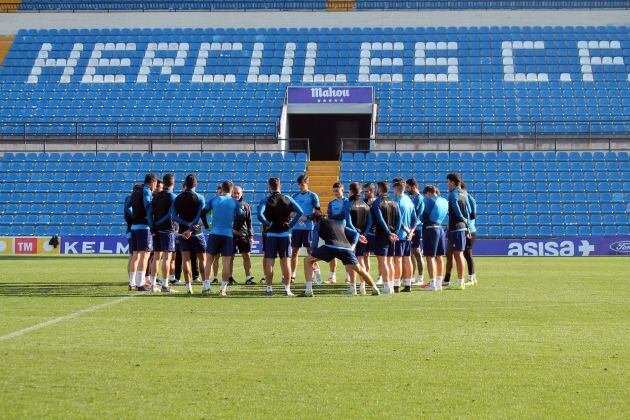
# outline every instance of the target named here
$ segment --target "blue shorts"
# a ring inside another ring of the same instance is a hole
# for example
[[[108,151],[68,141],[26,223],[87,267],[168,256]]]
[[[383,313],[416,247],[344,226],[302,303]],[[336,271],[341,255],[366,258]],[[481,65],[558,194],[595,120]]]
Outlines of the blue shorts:
[[[131,232],[128,232],[127,234],[128,248],[128,252],[130,255],[133,254],[134,250],[134,248],[133,244],[131,240]]]
[[[188,239],[180,238],[179,241],[180,252],[191,252],[196,254],[200,254],[205,253],[206,249],[206,243],[204,239],[203,235],[193,235]]]
[[[369,252],[368,245],[369,244],[364,244],[358,241],[355,247],[354,253],[357,257],[361,257],[365,255],[368,250]]]
[[[357,265],[359,264],[357,259],[353,251],[349,249],[342,249],[334,248],[327,246],[322,246],[312,251],[312,255],[313,257],[323,261],[328,262],[336,258],[340,260],[343,265],[351,265],[349,264]]]
[[[421,248],[422,231],[420,230],[415,230],[411,242],[411,248]]]
[[[467,240],[466,235],[466,231],[451,231],[448,236],[449,242],[449,249],[456,251],[464,251],[466,248],[466,242]]]
[[[132,247],[134,252],[149,252],[153,251],[153,239],[151,233],[149,229],[140,229],[136,230],[132,230],[130,239],[129,244],[131,250]]]
[[[279,258],[286,258],[290,256],[289,247],[290,249],[290,240],[289,236],[280,237],[267,235],[265,242],[264,258],[274,259],[278,257]]]
[[[409,257],[411,254],[411,241],[405,240],[399,240],[394,243],[394,256],[397,257]]]
[[[293,230],[291,234],[291,248],[299,248],[303,247],[310,248],[312,239],[312,230]]]
[[[428,227],[423,230],[423,254],[430,257],[441,256],[445,255],[446,245],[446,236],[442,226],[438,226],[434,227]]]
[[[211,234],[208,236],[207,243],[206,252],[211,255],[215,256],[219,254],[225,257],[230,257],[234,255],[234,242],[232,236],[221,235],[215,234]]]
[[[167,233],[159,232],[155,235],[154,248],[154,252],[175,252],[175,233],[171,232]]]
[[[374,254],[377,256],[394,256],[394,242],[390,241],[389,237],[385,236],[386,237],[375,237]]]
[[[368,239],[367,246],[367,251],[368,251],[373,255],[375,255],[375,236],[373,235],[366,235],[367,241]]]

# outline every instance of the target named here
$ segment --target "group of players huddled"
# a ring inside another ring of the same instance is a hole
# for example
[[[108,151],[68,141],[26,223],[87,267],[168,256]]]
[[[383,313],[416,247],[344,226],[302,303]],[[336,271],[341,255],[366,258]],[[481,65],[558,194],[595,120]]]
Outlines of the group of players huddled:
[[[472,250],[475,240],[476,203],[458,173],[447,174],[449,194],[446,200],[435,185],[426,185],[421,192],[416,179],[394,178],[390,192],[390,183],[385,181],[362,184],[354,182],[349,185],[349,197],[345,198],[343,185],[337,182],[332,186],[335,199],[329,203],[325,214],[321,211],[318,195],[309,190],[309,177],[301,174],[297,180],[300,191],[292,196],[282,194],[280,179],[273,177],[268,180],[269,193],[258,205],[257,217],[262,226],[262,240],[265,294],[272,296],[275,260],[279,258],[285,296],[294,296],[290,285],[295,282],[300,248],[305,247],[308,255],[304,258],[305,296],[313,297],[313,281],[319,286],[323,283],[318,261],[330,262],[330,276],[325,283],[335,283],[336,260],[340,260],[346,269],[347,294],[357,295],[356,281],[359,276],[359,294],[366,294],[366,284],[370,286],[372,295],[409,292],[417,285],[421,291],[439,291],[446,287],[459,290],[477,283]],[[244,285],[256,285],[251,273],[250,249],[253,243],[252,215],[251,206],[243,200],[243,189],[226,180],[218,187],[216,195],[207,201],[196,191],[197,179],[195,174],[186,175],[182,192],[177,195],[173,192],[175,184],[174,174],[165,174],[161,182],[150,172],[125,200],[124,211],[127,224],[130,256],[128,268],[130,290],[162,292],[173,292],[174,254],[180,255],[185,282],[187,293],[193,294],[192,284],[196,279],[202,283],[202,296],[209,296],[213,285],[221,275],[219,296],[227,296],[228,285],[236,284],[232,274],[235,253],[242,253],[247,280]],[[376,256],[379,276],[375,282],[370,274],[370,255]],[[204,280],[194,278],[190,263],[196,261]],[[425,283],[423,253],[426,260],[429,281]],[[452,266],[456,265],[457,279],[450,282]],[[202,226],[210,231],[205,239]],[[442,225],[448,216],[446,232]],[[469,277],[464,279],[466,265]],[[219,274],[219,259],[223,267]],[[446,269],[443,259],[447,255]]]

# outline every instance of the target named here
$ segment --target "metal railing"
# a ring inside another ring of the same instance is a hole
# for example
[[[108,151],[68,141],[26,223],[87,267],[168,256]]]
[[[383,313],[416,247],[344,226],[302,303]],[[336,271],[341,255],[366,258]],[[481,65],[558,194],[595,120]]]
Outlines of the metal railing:
[[[588,9],[605,8],[614,8],[629,9],[630,5],[627,0],[611,0],[607,1],[587,0],[546,0],[542,1],[522,0],[498,0],[492,3],[487,1],[451,0],[382,1],[374,0],[330,0],[326,1],[318,0],[261,0],[219,1],[190,0],[177,2],[171,1],[147,0],[139,2],[127,0],[105,1],[91,0],[85,0],[74,3],[63,1],[45,1],[17,3],[0,2],[0,12],[16,11],[35,12],[58,11],[74,12],[85,11],[157,11],[161,10],[178,11],[232,11],[236,10],[245,11],[278,10],[326,10],[327,6],[335,10],[447,10],[470,9],[551,9],[578,8]]]

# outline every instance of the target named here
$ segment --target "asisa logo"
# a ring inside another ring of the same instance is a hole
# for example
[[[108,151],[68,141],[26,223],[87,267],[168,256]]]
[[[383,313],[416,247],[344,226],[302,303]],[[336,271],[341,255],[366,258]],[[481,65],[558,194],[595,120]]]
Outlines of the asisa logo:
[[[622,253],[630,253],[630,241],[619,241],[611,244],[609,247],[612,251]]]
[[[591,244],[588,240],[581,240],[579,245],[570,240],[560,241],[533,241],[521,243],[517,242],[510,243],[508,247],[508,255],[513,256],[572,256],[576,255],[583,256],[588,256],[595,251],[595,246]]]

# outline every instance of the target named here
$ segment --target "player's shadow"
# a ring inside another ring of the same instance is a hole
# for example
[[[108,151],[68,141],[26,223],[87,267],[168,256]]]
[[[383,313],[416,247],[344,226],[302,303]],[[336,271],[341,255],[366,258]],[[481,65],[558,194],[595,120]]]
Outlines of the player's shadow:
[[[74,283],[33,283],[16,282],[12,283],[0,283],[0,296],[27,297],[120,297],[126,294],[127,283],[106,282]]]

